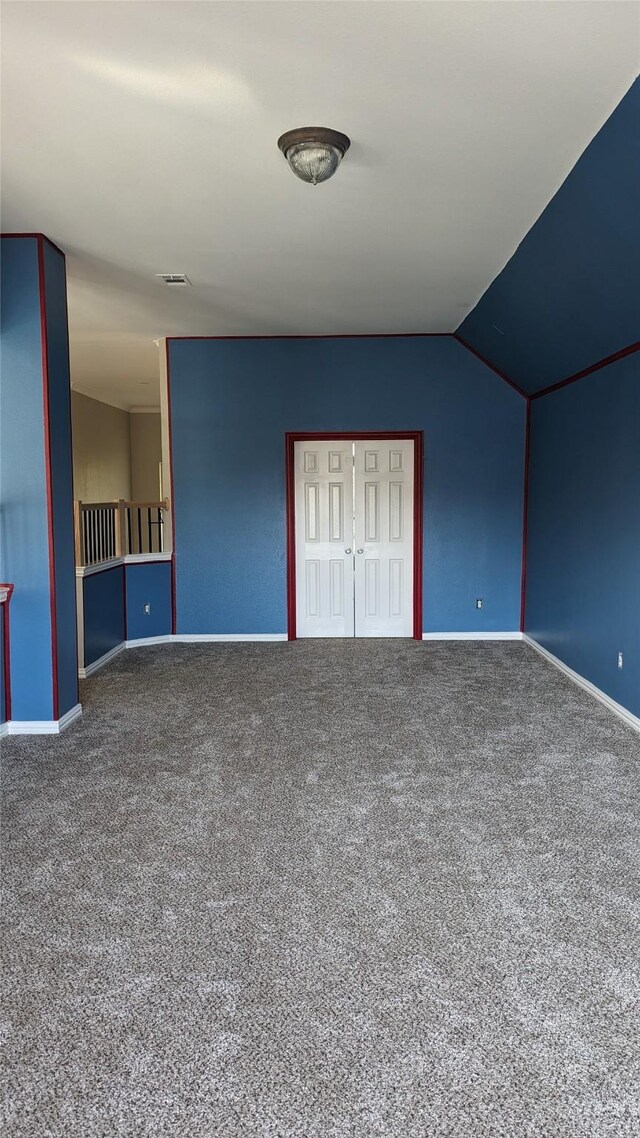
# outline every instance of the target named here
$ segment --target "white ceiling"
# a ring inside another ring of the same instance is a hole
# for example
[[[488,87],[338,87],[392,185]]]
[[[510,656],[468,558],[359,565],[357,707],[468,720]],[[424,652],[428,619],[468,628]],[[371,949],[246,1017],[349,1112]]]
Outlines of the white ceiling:
[[[220,2],[24,2],[3,4],[3,231],[44,231],[68,253],[73,386],[123,407],[157,404],[158,359],[154,339],[170,334],[350,333],[454,330],[482,295],[631,83],[638,63],[638,7],[635,3],[595,2]],[[331,126],[349,134],[353,144],[334,180],[317,188],[296,180],[275,146],[286,129],[309,124]],[[186,272],[194,288],[172,290],[154,280],[159,272]]]

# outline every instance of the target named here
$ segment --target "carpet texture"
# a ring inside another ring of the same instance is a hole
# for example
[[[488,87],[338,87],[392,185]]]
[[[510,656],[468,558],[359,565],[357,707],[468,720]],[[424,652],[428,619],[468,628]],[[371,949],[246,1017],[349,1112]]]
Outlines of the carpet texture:
[[[638,1041],[638,737],[522,643],[421,644],[410,641],[301,641],[293,644],[177,645],[128,651],[83,687],[84,721],[60,737],[4,740],[4,1017],[7,1138],[211,1138],[636,1138],[640,1132]]]

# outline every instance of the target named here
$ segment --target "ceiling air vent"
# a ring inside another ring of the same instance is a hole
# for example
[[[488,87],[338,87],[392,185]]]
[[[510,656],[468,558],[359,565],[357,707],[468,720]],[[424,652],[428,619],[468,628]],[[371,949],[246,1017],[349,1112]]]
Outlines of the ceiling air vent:
[[[191,283],[186,274],[178,273],[162,273],[155,276],[168,286],[191,286]]]

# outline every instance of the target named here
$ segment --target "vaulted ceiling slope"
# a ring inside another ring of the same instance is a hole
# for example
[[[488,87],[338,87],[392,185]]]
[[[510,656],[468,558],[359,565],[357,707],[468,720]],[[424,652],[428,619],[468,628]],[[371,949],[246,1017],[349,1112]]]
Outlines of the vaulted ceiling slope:
[[[531,395],[629,346],[640,338],[640,79],[636,81],[588,147],[507,264],[457,330],[461,338]]]
[[[67,253],[73,386],[127,408],[157,399],[158,352],[153,340],[170,335],[223,335],[452,332],[473,308],[628,88],[637,73],[638,6],[616,0],[492,2],[256,2],[31,2],[2,4],[2,210],[5,231],[43,231]],[[305,125],[327,125],[348,133],[353,143],[336,177],[316,189],[293,177],[275,142],[283,131]],[[156,273],[186,273],[193,287],[173,289],[159,283]]]

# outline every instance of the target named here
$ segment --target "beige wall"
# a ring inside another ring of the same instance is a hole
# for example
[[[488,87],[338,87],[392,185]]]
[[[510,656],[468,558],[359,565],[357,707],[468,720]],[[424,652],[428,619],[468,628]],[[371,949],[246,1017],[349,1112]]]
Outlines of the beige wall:
[[[74,473],[74,497],[85,502],[110,501],[120,499],[140,501],[155,501],[160,499],[159,466],[162,457],[161,430],[161,417],[159,413],[129,413],[72,390],[73,463]]]
[[[160,413],[130,413],[80,394],[80,391],[72,391],[73,451],[73,474],[74,496],[84,502],[112,502],[118,498],[136,502],[159,502],[158,466],[162,459],[162,434]]]
[[[86,502],[109,501],[121,498],[131,499],[131,461],[130,416],[127,412],[72,391],[73,466],[74,476],[74,497]]]
[[[129,416],[130,422],[130,442],[132,498],[137,501],[156,501],[160,499],[159,467],[162,458],[161,437],[161,417],[159,413],[133,413]]]

